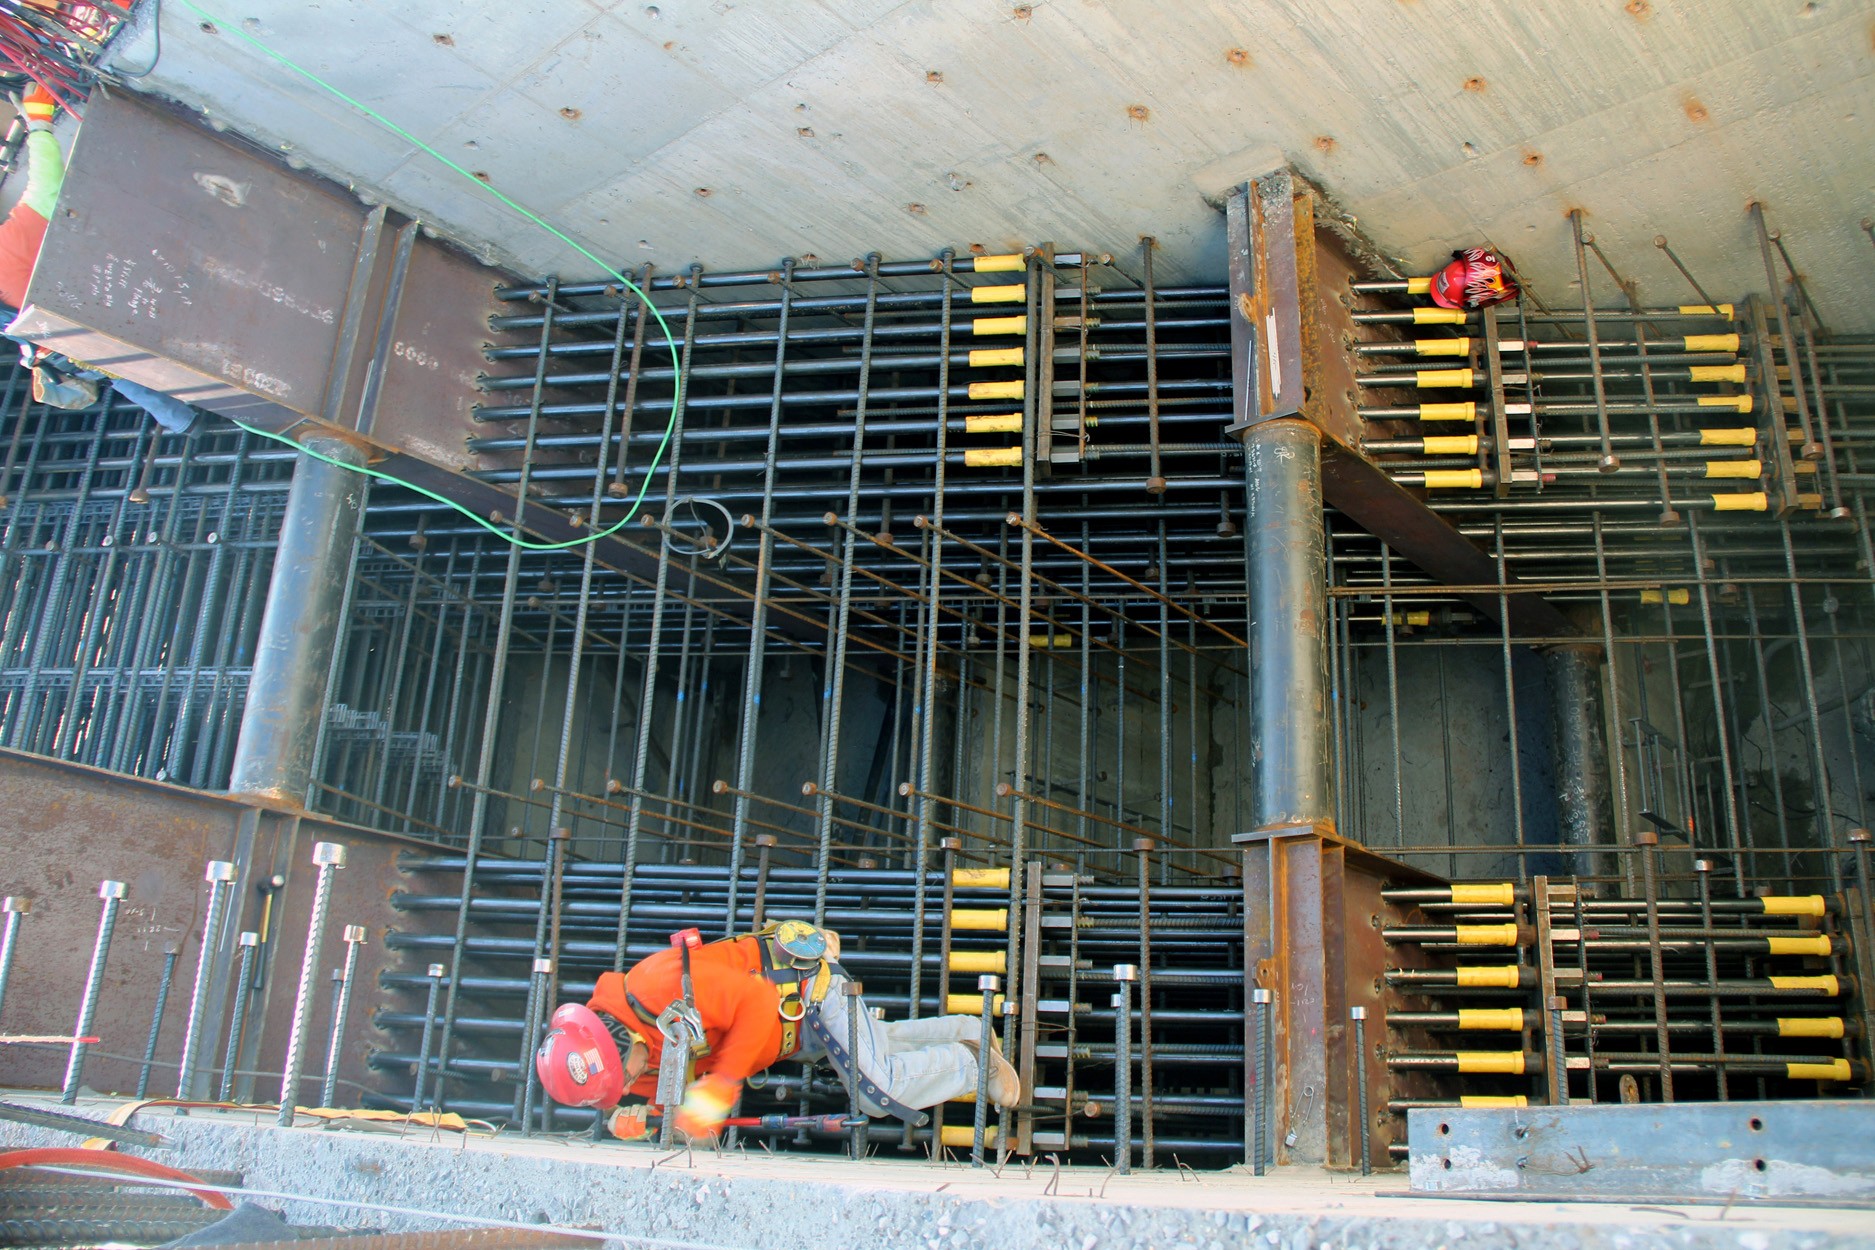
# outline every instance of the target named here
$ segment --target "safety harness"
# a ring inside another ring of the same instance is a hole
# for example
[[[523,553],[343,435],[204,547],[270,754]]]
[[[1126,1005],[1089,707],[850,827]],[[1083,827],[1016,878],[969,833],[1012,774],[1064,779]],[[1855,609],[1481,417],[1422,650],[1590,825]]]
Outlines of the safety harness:
[[[783,1037],[782,1059],[797,1053],[800,1045],[799,1029],[802,1023],[825,1050],[838,1072],[844,1073],[866,1099],[901,1121],[918,1127],[928,1123],[928,1116],[890,1097],[886,1091],[861,1073],[847,1047],[814,1009],[825,1000],[832,974],[839,966],[827,958],[829,944],[824,932],[802,920],[783,920],[767,926],[751,935],[759,941],[764,975],[777,986]]]
[[[782,1037],[778,1060],[793,1057],[801,1050],[803,1026],[819,1042],[839,1072],[849,1075],[863,1097],[892,1116],[916,1127],[929,1123],[927,1115],[896,1100],[858,1070],[846,1045],[814,1009],[824,1002],[837,964],[831,960],[827,933],[806,921],[783,919],[748,935],[758,941],[763,977],[776,986]],[[679,949],[682,962],[682,994],[658,1013],[650,1010],[627,990],[626,1003],[641,1023],[655,1023],[663,1039],[655,1101],[666,1108],[680,1103],[693,1074],[694,1061],[710,1052],[695,1005],[690,968],[690,951],[701,944],[700,932],[693,928],[672,935],[671,943]],[[601,1016],[625,1052],[627,1043],[620,1032],[636,1040],[640,1035],[612,1018]]]

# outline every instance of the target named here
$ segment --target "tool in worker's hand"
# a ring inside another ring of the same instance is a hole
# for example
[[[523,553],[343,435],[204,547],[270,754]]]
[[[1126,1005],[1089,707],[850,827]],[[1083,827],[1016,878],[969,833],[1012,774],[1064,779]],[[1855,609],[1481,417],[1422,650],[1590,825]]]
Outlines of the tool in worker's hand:
[[[704,1049],[704,1027],[695,1007],[689,952],[702,944],[700,930],[691,928],[671,935],[671,944],[679,949],[682,959],[681,998],[673,1001],[658,1015],[656,1023],[663,1040],[655,1100],[661,1107],[675,1107],[684,1102],[693,1054]],[[664,1118],[660,1134],[660,1144],[668,1149],[675,1141],[676,1116]]]

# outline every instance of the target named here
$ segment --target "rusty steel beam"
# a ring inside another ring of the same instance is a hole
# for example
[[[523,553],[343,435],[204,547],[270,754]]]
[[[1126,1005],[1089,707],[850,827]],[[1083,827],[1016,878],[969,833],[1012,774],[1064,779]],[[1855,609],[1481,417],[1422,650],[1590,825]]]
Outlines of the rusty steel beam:
[[[93,101],[35,271],[20,335],[77,360],[261,429],[298,438],[333,435],[365,450],[374,469],[453,499],[486,519],[514,521],[519,510],[512,490],[471,477],[476,470],[513,467],[513,454],[469,451],[478,376],[502,372],[485,358],[499,283],[513,280],[426,236],[421,224],[361,203],[338,187],[284,167],[256,150],[143,100],[115,95]],[[522,527],[551,542],[581,537],[583,517],[535,505],[521,512]],[[594,546],[600,563],[641,577],[654,575],[656,558],[619,540],[602,538]]]
[[[1243,436],[1261,423],[1296,416],[1322,431],[1321,494],[1325,500],[1439,582],[1455,586],[1497,585],[1500,578],[1494,560],[1360,451],[1365,426],[1350,399],[1354,373],[1342,341],[1354,332],[1351,312],[1338,297],[1355,266],[1337,240],[1314,224],[1314,194],[1285,171],[1276,171],[1235,190],[1226,200],[1231,306],[1233,405],[1231,432]],[[1571,637],[1579,632],[1562,614],[1536,594],[1512,592],[1461,596],[1492,621],[1507,613],[1514,631],[1530,637]]]

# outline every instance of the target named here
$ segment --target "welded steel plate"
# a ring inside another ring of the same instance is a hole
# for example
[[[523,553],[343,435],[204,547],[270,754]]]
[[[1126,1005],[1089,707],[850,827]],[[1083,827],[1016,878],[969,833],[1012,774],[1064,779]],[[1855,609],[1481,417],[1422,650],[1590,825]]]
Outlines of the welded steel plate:
[[[1787,1101],[1514,1108],[1420,1109],[1409,1112],[1409,1170],[1413,1192],[1458,1197],[1518,1197],[1536,1199],[1637,1199],[1725,1203],[1748,1200],[1826,1201],[1834,1205],[1875,1206],[1875,1103],[1843,1101]]]

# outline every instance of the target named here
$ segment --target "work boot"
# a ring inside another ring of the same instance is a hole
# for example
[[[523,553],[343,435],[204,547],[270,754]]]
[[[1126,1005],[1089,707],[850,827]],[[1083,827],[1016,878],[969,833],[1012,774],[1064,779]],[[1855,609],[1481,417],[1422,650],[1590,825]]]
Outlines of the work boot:
[[[993,1047],[990,1051],[991,1070],[988,1086],[988,1093],[991,1103],[1001,1109],[1020,1105],[1023,1091],[1019,1075],[1014,1065],[1002,1054],[1000,1048]],[[966,1041],[960,1043],[978,1055],[981,1064],[980,1041]]]

